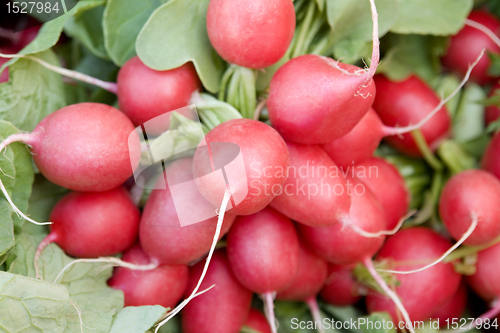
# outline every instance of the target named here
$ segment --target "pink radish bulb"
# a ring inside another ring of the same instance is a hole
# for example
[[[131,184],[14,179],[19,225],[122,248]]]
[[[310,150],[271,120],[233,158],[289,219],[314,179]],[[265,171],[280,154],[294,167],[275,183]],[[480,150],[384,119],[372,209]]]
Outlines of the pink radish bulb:
[[[298,268],[297,273],[291,285],[277,294],[276,298],[282,300],[297,301],[301,301],[305,302],[312,298],[315,298],[325,283],[327,277],[328,265],[326,261],[311,251],[303,242],[299,242]]]
[[[467,290],[466,283],[462,282],[456,293],[444,304],[432,315],[432,321],[439,321],[441,328],[446,328],[449,322],[450,324],[454,318],[461,318],[467,304]]]
[[[314,227],[327,226],[337,223],[348,215],[351,199],[345,186],[345,178],[337,166],[320,146],[299,144],[286,142],[290,156],[290,167],[288,171],[288,177],[283,185],[275,191],[277,195],[270,205],[275,209],[290,218],[303,224]]]
[[[69,255],[82,258],[93,258],[112,255],[122,252],[134,244],[137,238],[139,225],[140,215],[139,211],[132,201],[127,191],[122,186],[105,192],[73,192],[68,194],[59,201],[51,212],[50,219],[53,223],[50,227],[52,231],[39,246],[37,250],[37,256],[39,256],[44,247],[54,241]]]
[[[295,13],[292,0],[260,0],[254,1],[228,0],[210,0],[207,15],[207,32],[211,43],[219,55],[229,63],[249,68],[262,68],[270,66],[280,60],[287,50],[292,40],[295,29]]]
[[[323,300],[330,304],[338,306],[344,306],[353,305],[361,299],[359,292],[363,287],[356,281],[352,271],[355,265],[342,266],[329,263],[328,266],[328,275],[325,284],[321,290],[320,295]]]
[[[177,264],[186,264],[196,260],[208,252],[213,240],[217,223],[217,216],[191,225],[181,226],[172,195],[167,184],[167,189],[157,189],[153,190],[147,202],[142,215],[139,234],[141,244],[145,252],[151,257],[152,261],[170,265]],[[185,192],[183,198],[192,208],[194,214],[205,209],[211,209],[215,212],[216,208],[209,204],[200,194],[195,185],[187,182],[193,179],[192,174],[192,158],[184,158],[174,162],[167,167],[166,174],[172,177],[177,177],[180,182],[186,182],[183,188]],[[225,214],[220,237],[227,233],[236,216],[229,214]],[[160,177],[158,182],[164,182],[164,178]]]
[[[488,171],[494,175],[500,180],[500,134],[496,132],[493,136],[486,150],[483,155],[482,162],[481,164],[482,168]]]
[[[160,305],[167,308],[173,308],[183,296],[188,284],[189,273],[186,265],[161,265],[154,269],[147,271],[137,271],[122,267],[116,267],[113,275],[108,281],[108,285],[114,289],[123,291],[125,298],[125,306],[131,306]],[[146,265],[151,262],[148,257],[137,243],[123,254],[122,260],[128,262],[140,265]]]
[[[373,107],[385,125],[393,127],[401,127],[416,124],[428,115],[440,102],[440,100],[432,89],[424,82],[415,76],[412,76],[405,80],[400,82],[394,82],[381,75],[376,75],[374,79],[377,89],[377,94],[373,103]],[[437,113],[420,128],[427,143],[431,149],[436,149],[441,142],[449,135],[451,123],[451,119],[444,105]],[[404,153],[411,156],[422,156],[410,133],[400,135],[387,136],[386,141],[392,146]]]
[[[271,208],[266,208],[255,214],[246,216],[238,216],[227,236],[227,252],[229,261],[234,274],[243,286],[252,291],[261,294],[275,291],[279,292],[291,285],[296,275],[299,263],[299,243],[296,231],[293,224],[288,218]]]
[[[289,165],[289,155],[285,143],[279,134],[271,127],[261,122],[248,119],[235,119],[223,123],[211,130],[205,138],[208,149],[202,142],[196,151],[193,158],[193,172],[199,191],[212,205],[219,207],[223,196],[227,189],[226,182],[221,182],[215,171],[222,167],[217,164],[223,164],[228,158],[227,144],[219,145],[221,143],[235,144],[239,147],[245,169],[236,171],[245,171],[246,181],[228,179],[230,188],[233,198],[243,198],[240,202],[235,201],[235,206],[228,212],[238,215],[248,215],[259,211],[268,205],[275,196],[272,190],[274,188],[281,188],[286,179],[286,171]],[[235,168],[230,166],[227,172],[233,172]]]
[[[257,333],[271,333],[271,329],[269,325],[265,316],[259,311],[253,308],[251,308],[249,314],[249,315],[244,325],[244,327],[250,328],[251,329]]]
[[[479,245],[488,243],[500,235],[500,181],[489,172],[482,170],[467,170],[453,176],[446,184],[443,189],[439,203],[439,212],[444,224],[451,235],[455,239],[460,239],[464,233],[468,230],[472,223],[473,215],[477,216],[478,222],[477,226],[470,236],[463,243],[467,245]]]
[[[468,285],[482,298],[487,301],[492,301],[496,299],[500,296],[500,243],[498,243],[477,253],[476,271],[474,275],[468,276],[466,278]]]
[[[362,87],[368,79],[365,75],[349,75],[342,71],[353,73],[360,70],[358,67],[336,62],[335,60],[317,55],[305,55],[290,60],[275,73],[270,84],[270,95],[267,103],[270,119],[273,126],[286,140],[304,144],[324,144],[348,134],[363,117],[371,107],[375,97],[375,85],[369,76],[366,87]]]
[[[500,47],[486,34],[480,30],[466,24],[455,36],[452,37],[446,54],[443,58],[443,64],[452,70],[457,72],[461,75],[464,75],[468,68],[469,64],[475,60],[483,49],[493,53],[500,54]],[[468,19],[484,26],[496,35],[500,37],[500,21],[495,17],[485,11],[478,10],[470,12]],[[489,82],[492,78],[488,73],[488,69],[490,65],[489,57],[483,57],[476,67],[473,70],[471,74],[471,80],[483,85]]]
[[[134,125],[139,126],[151,119],[171,111],[187,106],[189,103],[192,93],[201,89],[201,83],[198,77],[195,69],[192,63],[187,63],[179,67],[170,70],[162,71],[157,71],[148,67],[136,56],[127,61],[120,70],[117,79],[117,91],[120,110],[124,112],[132,121]],[[152,123],[148,128],[148,134],[153,134],[158,135],[169,128],[169,123]],[[190,118],[193,116],[185,111],[183,115]]]
[[[214,287],[205,293],[191,300],[182,311],[182,329],[184,333],[210,333],[214,332],[235,333],[239,333],[249,314],[252,297],[252,293],[241,285],[234,275],[231,269],[226,255],[223,250],[217,250],[214,254],[206,276],[201,285],[200,292],[214,285]],[[204,266],[204,262],[199,262],[190,269],[189,283],[185,295],[186,296],[190,295],[198,281]]]
[[[364,183],[375,196],[382,205],[387,223],[387,229],[393,229],[408,211],[411,196],[403,178],[398,171],[393,165],[378,157],[372,157],[352,167],[357,171],[360,181]]]
[[[299,233],[304,241],[315,253],[331,263],[342,265],[352,264],[360,262],[367,258],[371,258],[380,248],[384,242],[385,236],[367,238],[351,230],[347,229],[343,223],[338,223],[330,226],[317,228],[298,223],[298,227]],[[373,194],[358,179],[348,179],[348,186],[352,192],[351,197],[351,204],[348,219],[349,223],[365,231],[374,233],[386,230],[387,225],[382,207]]]
[[[455,294],[459,287],[461,279],[461,275],[455,272],[452,263],[445,263],[441,262],[423,271],[407,275],[395,274],[400,284],[394,288],[396,292],[407,311],[412,321],[428,320],[443,305]],[[433,230],[421,227],[403,229],[388,239],[380,250],[376,258],[377,261],[386,261],[399,270],[409,270],[422,267],[422,263],[430,262],[442,255],[452,244]],[[366,305],[370,313],[384,311],[388,312],[396,324],[400,322],[394,303],[385,296],[373,291],[366,298]]]
[[[494,105],[490,105],[485,108],[485,124],[488,125],[496,120],[500,117],[500,109],[498,106]],[[500,92],[500,82],[498,79],[493,86],[489,95],[489,97],[496,95],[494,94]]]
[[[336,164],[344,168],[350,167],[354,164],[360,163],[372,156],[382,139],[385,135],[384,130],[384,125],[375,111],[371,107],[368,112],[361,119],[350,132],[339,138],[323,145],[323,148]]]

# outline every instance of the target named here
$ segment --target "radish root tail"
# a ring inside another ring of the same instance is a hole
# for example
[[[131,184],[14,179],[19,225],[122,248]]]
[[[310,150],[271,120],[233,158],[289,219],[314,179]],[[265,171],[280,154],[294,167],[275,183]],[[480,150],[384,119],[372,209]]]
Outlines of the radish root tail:
[[[325,331],[322,324],[322,319],[319,307],[317,301],[315,297],[310,297],[310,298],[306,300],[306,302],[310,310],[312,316],[315,323],[318,323],[317,331],[320,333],[325,333]]]
[[[482,24],[479,23],[475,21],[469,19],[465,19],[465,24],[469,26],[479,30],[487,35],[496,45],[500,47],[500,38],[488,28]]]
[[[271,332],[273,333],[277,333],[277,328],[275,316],[274,311],[274,299],[277,293],[273,292],[268,292],[261,295],[261,297],[264,302],[264,309],[265,315],[271,328]]]
[[[401,227],[405,220],[406,220],[412,216],[418,211],[415,210],[411,210],[404,216],[399,220],[397,224],[393,229],[389,230],[385,230],[373,233],[374,232],[368,232],[351,223],[347,218],[343,223],[344,226],[349,228],[359,235],[364,237],[367,238],[375,238],[383,236],[387,236],[394,235]]]

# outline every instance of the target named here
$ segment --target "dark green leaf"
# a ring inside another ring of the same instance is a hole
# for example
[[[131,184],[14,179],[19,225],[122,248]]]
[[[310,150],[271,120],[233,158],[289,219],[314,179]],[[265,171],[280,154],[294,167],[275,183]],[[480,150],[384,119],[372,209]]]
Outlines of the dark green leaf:
[[[493,77],[497,77],[500,76],[500,55],[495,53],[487,52],[487,55],[490,60],[490,66],[488,69],[488,74]]]
[[[204,87],[211,92],[217,92],[219,88],[221,75],[224,67],[222,61],[211,45],[206,30],[206,13],[209,0],[173,0],[159,7],[151,16],[141,31],[137,39],[136,50],[140,58],[147,66],[157,70],[166,70],[176,68],[192,60]]]
[[[149,329],[164,316],[167,310],[163,307],[158,305],[153,306],[126,307],[117,314],[113,322],[110,333],[144,333]]]

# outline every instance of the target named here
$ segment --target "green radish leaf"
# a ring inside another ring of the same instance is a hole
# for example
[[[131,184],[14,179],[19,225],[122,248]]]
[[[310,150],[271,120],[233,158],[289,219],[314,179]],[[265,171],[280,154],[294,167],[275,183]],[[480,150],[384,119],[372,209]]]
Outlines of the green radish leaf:
[[[64,86],[60,75],[49,70],[34,61],[26,59],[20,59],[9,67],[9,72],[10,78],[9,82],[0,84],[0,119],[9,121],[15,126],[21,130],[29,131],[33,130],[38,123],[49,114],[65,106],[66,104],[64,96]],[[51,64],[59,65],[56,55],[50,50],[33,55]]]
[[[41,174],[37,174],[34,181],[31,195],[29,199],[29,206],[27,211],[30,217],[37,221],[42,222],[49,221],[49,217],[52,210],[56,203],[65,195],[70,191],[57,185],[56,185],[44,178]]]
[[[103,26],[99,23],[103,21],[104,6],[99,6],[76,14],[68,19],[64,26],[64,30],[67,35],[76,39],[82,43],[86,48],[96,56],[105,59],[110,59],[105,48],[104,43]]]
[[[135,45],[137,37],[146,22],[154,11],[161,5],[170,0],[144,0],[140,1],[132,0],[109,0],[106,5],[103,21],[104,37],[104,41],[106,49],[111,59],[116,65],[121,66],[128,60],[136,55]]]
[[[167,309],[158,305],[153,306],[126,307],[117,314],[113,322],[110,333],[143,333],[147,331],[166,314]]]
[[[461,100],[454,118],[453,119],[453,136],[454,140],[460,143],[468,142],[481,136],[484,131],[484,118],[485,106],[479,103],[487,97],[483,89],[478,85],[472,82],[468,82],[467,86],[463,90]]]
[[[9,251],[12,249],[15,243],[14,232],[14,224],[12,219],[10,207],[7,201],[3,199],[0,199],[0,263],[3,263],[8,257],[10,253]]]
[[[64,286],[59,285],[5,272],[0,272],[0,326],[3,332],[33,332],[56,333],[64,333],[67,321],[65,314],[71,306],[69,302],[69,297],[68,292]]]
[[[213,94],[219,90],[220,81],[224,66],[222,60],[217,54],[211,45],[206,30],[206,14],[209,0],[173,0],[158,8],[151,16],[138,35],[136,49],[139,58],[149,67],[156,70],[166,70],[176,68],[188,62],[192,61],[205,88]]]
[[[29,277],[35,278],[35,272],[33,262],[36,249],[38,245],[47,234],[46,229],[42,228],[38,228],[46,233],[36,235],[32,235],[27,232],[24,232],[16,235],[16,242],[14,248],[6,260],[6,264],[9,272]]]
[[[471,10],[473,5],[473,0],[399,0],[399,15],[397,21],[391,29],[392,32],[403,34],[415,34],[444,36],[456,34],[463,26],[464,22]]]

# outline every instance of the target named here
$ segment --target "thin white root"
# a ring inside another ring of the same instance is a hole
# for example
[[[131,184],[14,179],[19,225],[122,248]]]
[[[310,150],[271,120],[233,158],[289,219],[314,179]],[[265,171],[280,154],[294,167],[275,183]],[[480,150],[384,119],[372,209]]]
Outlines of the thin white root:
[[[277,333],[277,328],[275,316],[274,311],[274,300],[276,296],[276,292],[268,292],[261,295],[261,297],[264,302],[264,312],[270,326],[271,330],[272,333]]]
[[[415,210],[411,210],[404,216],[398,221],[398,223],[393,229],[389,230],[385,230],[374,233],[365,231],[357,226],[348,222],[344,223],[344,225],[363,237],[370,238],[375,238],[383,236],[387,236],[395,234],[400,229],[404,222],[406,220],[412,216],[418,211]]]
[[[82,73],[57,66],[48,63],[38,58],[31,56],[27,55],[15,54],[13,55],[0,53],[0,58],[22,58],[31,60],[36,62],[48,69],[69,78],[71,78],[87,83],[91,84],[113,93],[116,94],[118,93],[117,84],[113,82],[106,82]]]
[[[372,39],[373,43],[372,48],[372,56],[371,63],[369,69],[366,74],[367,75],[367,79],[365,84],[374,76],[379,63],[380,57],[380,49],[379,51],[380,43],[379,37],[378,20],[378,14],[377,9],[375,4],[375,0],[370,0],[371,11],[372,15],[373,28],[372,35]]]
[[[378,284],[386,294],[395,304],[398,309],[402,315],[408,327],[407,328],[411,333],[415,333],[411,320],[408,313],[405,308],[398,296],[386,283],[383,279],[378,273],[373,264],[371,258],[366,258],[363,262],[369,272]]]
[[[198,296],[197,293],[201,285],[208,270],[212,256],[219,238],[224,218],[225,213],[229,200],[231,197],[230,191],[226,189],[221,205],[218,218],[217,225],[212,244],[209,252],[201,275],[196,286],[189,297],[187,298],[176,307],[172,311],[166,318],[159,323],[155,329],[155,333],[157,333],[160,328],[183,309],[192,299]]]
[[[109,263],[113,266],[122,267],[127,268],[133,270],[145,271],[152,270],[158,267],[158,263],[152,263],[145,265],[138,265],[127,262],[114,257],[99,257],[101,258],[85,259],[78,259],[71,262],[66,265],[56,277],[53,283],[56,283],[67,269],[75,264],[83,262],[100,263]]]
[[[79,318],[80,324],[81,332],[84,333],[84,328],[83,330],[84,325],[83,322],[82,315],[81,311],[76,303],[71,299],[69,299],[70,304],[74,307],[77,312]]]
[[[325,331],[322,324],[323,320],[321,316],[320,310],[317,301],[315,297],[312,297],[308,299],[307,298],[306,302],[310,310],[312,316],[315,323],[319,323],[317,329],[319,333],[325,333]]]
[[[478,218],[476,214],[472,214],[472,222],[469,228],[455,244],[449,249],[439,258],[431,263],[421,268],[409,271],[385,270],[380,269],[377,271],[399,274],[410,274],[420,272],[433,266],[441,262],[451,253],[463,243],[474,231],[478,224]]]
[[[403,134],[408,133],[414,130],[419,129],[429,120],[450,100],[458,93],[469,79],[471,72],[481,59],[484,55],[485,49],[483,49],[478,57],[469,67],[463,79],[454,91],[446,98],[441,100],[440,102],[428,115],[415,125],[411,125],[403,127],[390,127],[384,126],[384,136],[400,135]]]
[[[500,302],[498,298],[491,303],[492,307],[492,308],[482,315],[473,321],[470,325],[465,328],[458,329],[454,330],[443,330],[440,332],[447,333],[455,333],[466,332],[473,329],[479,325],[480,325],[484,324],[486,319],[490,319],[497,316],[500,312]]]
[[[500,38],[488,28],[482,24],[481,24],[477,22],[469,19],[465,19],[465,24],[479,30],[487,35],[491,40],[495,42],[496,45],[500,47]]]

